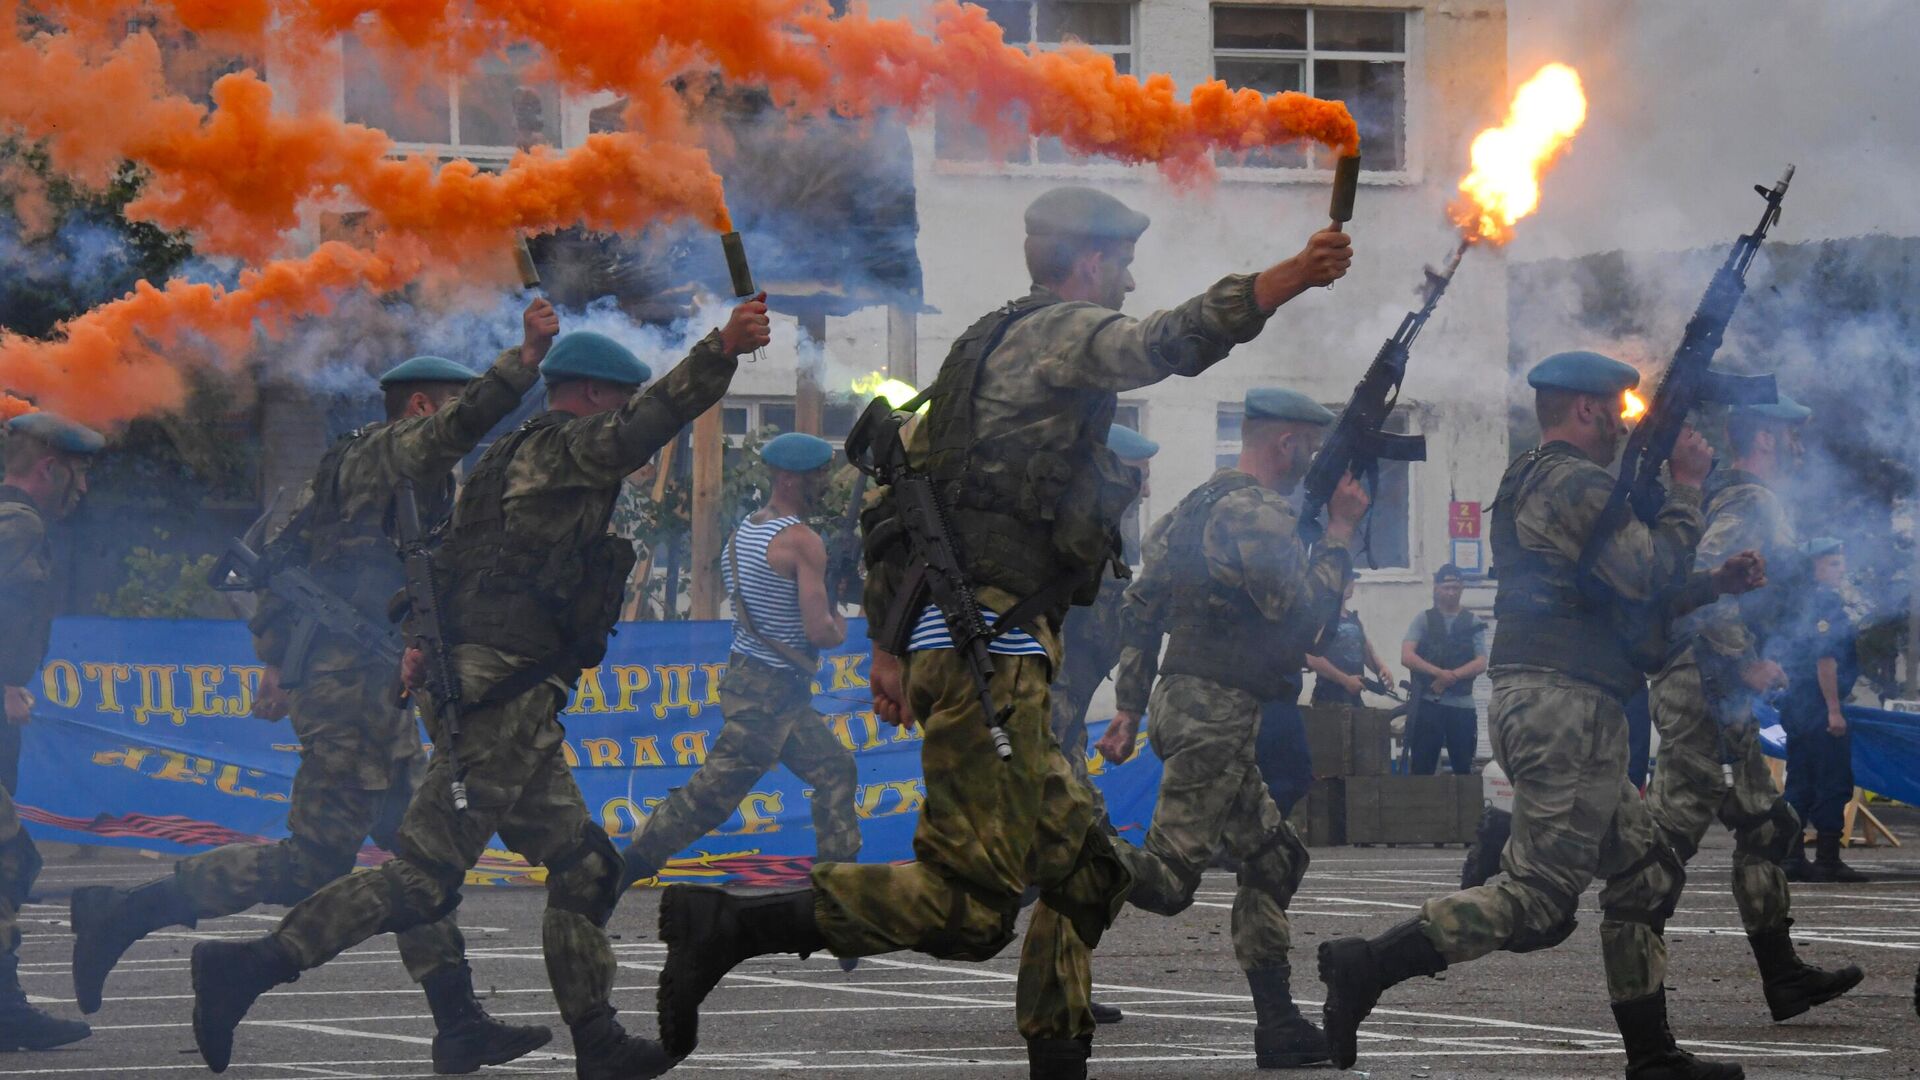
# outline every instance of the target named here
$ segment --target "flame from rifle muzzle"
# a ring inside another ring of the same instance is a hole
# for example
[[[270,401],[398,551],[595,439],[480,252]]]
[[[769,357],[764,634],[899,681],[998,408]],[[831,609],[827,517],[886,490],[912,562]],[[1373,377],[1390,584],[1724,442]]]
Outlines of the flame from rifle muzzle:
[[[853,393],[867,399],[884,398],[897,409],[918,395],[919,391],[912,385],[881,372],[876,371],[850,380],[850,388]]]
[[[1646,413],[1648,406],[1646,400],[1632,389],[1624,391],[1622,417],[1626,421],[1633,421],[1637,420]]]
[[[1514,224],[1537,209],[1540,199],[1540,178],[1564,151],[1586,120],[1587,102],[1578,72],[1564,64],[1550,62],[1518,89],[1501,126],[1480,132],[1471,146],[1471,170],[1458,186],[1463,196],[1449,207],[1449,216],[1470,240],[1502,244],[1511,238]]]

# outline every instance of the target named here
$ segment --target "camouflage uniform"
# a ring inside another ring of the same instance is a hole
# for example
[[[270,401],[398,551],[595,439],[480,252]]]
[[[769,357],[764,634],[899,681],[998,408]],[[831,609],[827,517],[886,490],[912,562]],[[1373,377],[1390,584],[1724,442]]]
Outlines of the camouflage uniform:
[[[457,746],[447,746],[435,718],[428,723],[439,751],[405,812],[396,839],[396,857],[374,872],[338,879],[291,910],[270,939],[299,969],[312,969],[372,935],[432,923],[457,905],[462,881],[496,831],[510,849],[547,870],[548,905],[542,929],[548,972],[562,1016],[571,1026],[605,1010],[615,969],[604,929],[618,875],[619,858],[590,813],[561,753],[564,731],[558,717],[578,671],[556,668],[538,685],[500,700],[488,700],[489,691],[548,659],[489,644],[460,643],[450,651],[468,710]],[[456,551],[472,514],[500,512],[515,551],[546,551],[562,563],[579,563],[578,552],[602,541],[623,479],[724,394],[735,367],[715,332],[699,343],[684,363],[615,411],[577,418],[551,413],[495,446],[470,477],[437,565]],[[484,591],[518,587],[504,571],[483,586],[459,585],[446,601],[447,632],[457,641],[468,634]],[[499,507],[475,507],[475,486],[497,469],[503,486]],[[451,779],[462,765],[471,804],[464,813],[453,807]]]
[[[1101,683],[1112,673],[1121,656],[1125,589],[1121,581],[1105,581],[1093,606],[1071,610],[1064,620],[1063,637],[1064,660],[1051,692],[1051,729],[1074,774],[1090,787],[1103,830],[1112,831],[1101,794],[1091,783],[1089,769],[1087,713]]]
[[[1143,848],[1127,859],[1136,879],[1129,900],[1142,909],[1170,917],[1190,907],[1204,871],[1222,846],[1239,864],[1231,927],[1236,958],[1248,973],[1287,965],[1291,938],[1286,908],[1307,868],[1308,850],[1274,804],[1258,768],[1254,750],[1264,701],[1279,683],[1262,691],[1183,671],[1154,678],[1163,627],[1178,635],[1192,630],[1172,626],[1176,591],[1197,592],[1213,585],[1249,599],[1264,625],[1247,628],[1219,619],[1222,633],[1245,642],[1214,641],[1216,649],[1292,653],[1291,661],[1269,659],[1269,668],[1297,672],[1304,662],[1304,649],[1340,602],[1349,563],[1344,543],[1328,538],[1309,554],[1297,536],[1295,513],[1284,497],[1235,469],[1222,470],[1189,500],[1206,498],[1210,489],[1234,487],[1204,509],[1183,504],[1154,524],[1146,540],[1144,570],[1127,591],[1128,638],[1117,679],[1119,711],[1152,716],[1148,734],[1164,769],[1154,817]],[[1187,515],[1201,513],[1195,544],[1204,567],[1184,567],[1179,535]],[[1181,668],[1169,651],[1169,670]]]
[[[29,688],[46,657],[54,611],[54,568],[45,520],[28,496],[13,487],[0,487],[0,602],[10,617],[0,620],[0,685]],[[17,911],[25,901],[41,868],[41,856],[16,813],[11,785],[0,787],[0,955],[12,959],[21,940]]]

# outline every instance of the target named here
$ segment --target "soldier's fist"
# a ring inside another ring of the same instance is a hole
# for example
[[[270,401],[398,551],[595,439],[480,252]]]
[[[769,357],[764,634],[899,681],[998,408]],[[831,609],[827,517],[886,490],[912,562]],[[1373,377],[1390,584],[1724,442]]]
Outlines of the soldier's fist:
[[[1772,660],[1757,660],[1744,665],[1741,674],[1742,680],[1749,689],[1756,693],[1764,694],[1775,689],[1784,688],[1788,683],[1788,677],[1779,664]]]
[[[1096,749],[1109,763],[1117,765],[1126,763],[1135,754],[1138,726],[1141,718],[1138,714],[1121,711],[1116,713],[1102,737],[1096,744]]]
[[[274,721],[284,719],[290,710],[290,697],[280,684],[280,673],[278,667],[268,666],[264,671],[250,713],[253,718]]]
[[[559,316],[552,304],[546,298],[535,298],[523,312],[523,342],[521,346],[522,363],[530,367],[537,366],[545,357],[559,331]]]
[[[770,322],[766,294],[763,292],[735,307],[727,324],[721,329],[722,346],[727,355],[737,357],[764,347],[770,342]]]
[[[1354,531],[1370,506],[1370,497],[1366,489],[1356,477],[1349,473],[1343,476],[1329,499],[1327,508],[1328,520],[1327,534],[1343,541],[1351,540]]]
[[[1767,583],[1765,558],[1757,551],[1747,550],[1729,557],[1712,575],[1715,590],[1718,595],[1738,595],[1764,587]]]
[[[1669,469],[1674,483],[1679,486],[1699,488],[1713,465],[1713,451],[1703,436],[1691,426],[1683,427],[1675,446],[1669,462]]]

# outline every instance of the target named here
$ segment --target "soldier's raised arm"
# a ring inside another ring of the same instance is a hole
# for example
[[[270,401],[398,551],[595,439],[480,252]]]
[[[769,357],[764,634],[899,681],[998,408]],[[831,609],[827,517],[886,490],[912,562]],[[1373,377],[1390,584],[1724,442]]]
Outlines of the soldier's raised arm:
[[[523,311],[523,343],[503,351],[486,372],[475,378],[459,365],[434,357],[418,357],[403,363],[381,378],[382,392],[431,392],[435,383],[464,383],[457,394],[429,410],[400,410],[421,417],[418,423],[396,424],[393,429],[394,462],[402,475],[423,487],[440,484],[447,473],[514,409],[539,377],[539,368],[560,328],[557,314],[548,300],[539,297]],[[389,414],[396,412],[389,401]]]

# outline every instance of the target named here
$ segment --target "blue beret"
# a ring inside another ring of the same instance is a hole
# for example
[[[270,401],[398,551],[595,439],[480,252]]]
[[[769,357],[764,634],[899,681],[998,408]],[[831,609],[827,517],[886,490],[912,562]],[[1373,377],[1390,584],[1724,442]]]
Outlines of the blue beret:
[[[1282,388],[1265,387],[1248,390],[1244,400],[1245,416],[1249,419],[1269,419],[1323,426],[1332,424],[1336,419],[1335,414],[1322,405],[1300,392]]]
[[[1107,446],[1122,460],[1131,461],[1143,461],[1151,458],[1160,450],[1160,444],[1127,427],[1116,424],[1110,427],[1106,442]]]
[[[1844,542],[1838,538],[1828,537],[1820,537],[1809,540],[1805,546],[1809,557],[1817,558],[1821,556],[1844,553],[1845,547]]]
[[[1585,351],[1570,351],[1549,356],[1530,370],[1527,379],[1529,385],[1538,389],[1558,389],[1596,395],[1613,395],[1638,386],[1640,379],[1638,371],[1629,365],[1601,354]]]
[[[550,384],[571,379],[595,379],[623,385],[640,386],[652,378],[651,369],[624,346],[606,336],[588,331],[577,331],[562,336],[555,342],[539,367],[545,381]]]
[[[1738,407],[1737,411],[1745,415],[1759,419],[1790,424],[1803,423],[1812,416],[1812,410],[1784,393],[1778,393],[1776,402],[1769,404],[1743,405]]]
[[[90,428],[52,413],[42,411],[23,414],[10,421],[7,426],[9,432],[30,436],[57,451],[82,455],[93,455],[104,447],[105,441],[103,436]]]
[[[1036,198],[1025,211],[1025,223],[1028,236],[1064,236],[1098,240],[1136,241],[1151,223],[1147,216],[1132,209],[1112,195],[1087,187],[1070,186],[1052,189]]]
[[[810,434],[790,432],[776,437],[765,444],[760,452],[763,461],[771,468],[788,472],[808,472],[821,468],[830,462],[834,453],[833,446],[825,440]]]
[[[459,364],[445,358],[434,356],[417,356],[401,363],[380,376],[379,384],[383,389],[395,384],[412,383],[438,383],[469,382],[477,376],[474,372]]]

